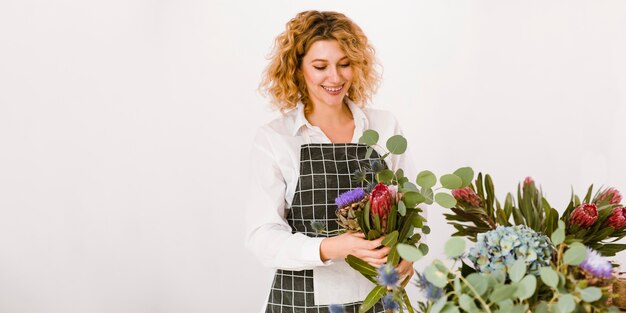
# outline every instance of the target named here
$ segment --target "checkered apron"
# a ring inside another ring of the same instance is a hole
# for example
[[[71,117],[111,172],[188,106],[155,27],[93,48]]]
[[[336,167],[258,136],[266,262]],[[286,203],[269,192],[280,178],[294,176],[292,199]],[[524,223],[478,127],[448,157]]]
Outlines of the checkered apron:
[[[365,187],[364,183],[354,183],[351,175],[355,170],[369,168],[371,160],[376,159],[380,156],[374,151],[369,159],[365,158],[368,146],[361,144],[353,144],[309,143],[301,146],[300,169],[300,175],[291,208],[286,212],[288,224],[292,227],[292,233],[300,232],[310,237],[328,237],[328,234],[318,234],[311,226],[311,222],[315,221],[324,223],[327,230],[337,230],[335,198],[341,193],[357,187]],[[266,313],[324,313],[329,312],[329,305],[314,305],[314,295],[313,270],[290,271],[278,269],[275,275],[268,302]],[[361,302],[343,304],[347,313],[357,313]],[[367,313],[384,312],[383,303],[379,302]],[[368,173],[368,181],[373,181],[373,175]]]

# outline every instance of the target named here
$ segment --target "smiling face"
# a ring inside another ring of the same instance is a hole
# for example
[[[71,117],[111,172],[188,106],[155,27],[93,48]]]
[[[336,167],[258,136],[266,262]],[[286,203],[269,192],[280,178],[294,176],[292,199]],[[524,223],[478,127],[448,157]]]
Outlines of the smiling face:
[[[353,76],[353,72],[350,62],[337,41],[333,40],[321,40],[313,43],[303,58],[301,68],[310,101],[314,108],[320,105],[337,106],[342,106],[344,98],[350,88]]]

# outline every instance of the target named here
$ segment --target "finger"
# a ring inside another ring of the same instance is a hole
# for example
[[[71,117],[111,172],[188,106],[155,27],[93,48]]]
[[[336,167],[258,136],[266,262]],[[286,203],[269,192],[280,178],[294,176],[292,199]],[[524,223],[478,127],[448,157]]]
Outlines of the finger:
[[[361,238],[365,238],[365,234],[360,232],[351,232],[348,234],[350,234],[355,237]]]
[[[384,237],[380,237],[379,239],[373,240],[369,242],[370,249],[375,249],[381,246],[384,239]]]

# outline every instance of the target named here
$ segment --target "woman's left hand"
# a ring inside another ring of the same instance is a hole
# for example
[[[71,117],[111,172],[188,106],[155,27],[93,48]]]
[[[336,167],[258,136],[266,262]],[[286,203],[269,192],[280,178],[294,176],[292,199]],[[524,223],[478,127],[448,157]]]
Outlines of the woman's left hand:
[[[414,273],[413,262],[410,262],[406,260],[402,259],[396,268],[397,271],[399,275],[400,282],[402,282],[402,287],[405,287]],[[406,278],[408,277],[409,279]]]

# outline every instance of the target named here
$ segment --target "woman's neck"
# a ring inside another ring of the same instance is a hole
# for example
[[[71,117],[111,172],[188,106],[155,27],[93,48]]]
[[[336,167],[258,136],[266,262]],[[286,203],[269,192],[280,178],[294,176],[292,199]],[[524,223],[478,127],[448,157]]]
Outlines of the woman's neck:
[[[348,123],[353,120],[352,114],[347,104],[343,104],[335,107],[326,105],[315,105],[311,103],[311,110],[307,113],[305,113],[305,116],[311,125],[321,127],[319,128],[324,128],[324,126],[339,127]]]

